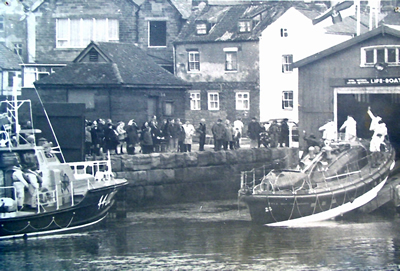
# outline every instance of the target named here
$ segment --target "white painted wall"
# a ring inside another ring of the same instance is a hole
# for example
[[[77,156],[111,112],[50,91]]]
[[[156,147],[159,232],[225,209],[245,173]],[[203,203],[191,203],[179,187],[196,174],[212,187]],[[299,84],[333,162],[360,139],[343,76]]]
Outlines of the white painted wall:
[[[312,25],[312,20],[308,18],[294,8],[290,8],[286,13],[264,30],[260,38],[260,120],[263,121],[276,118],[287,118],[298,122],[298,77],[297,68],[290,73],[282,73],[282,55],[287,54],[292,54],[294,63],[306,57],[344,41],[351,37],[343,36],[326,35],[324,29],[325,26],[332,24],[330,17],[316,25]],[[293,110],[282,110],[282,91],[286,90],[294,90],[294,105]],[[288,33],[288,37],[281,37],[281,28],[287,29]]]

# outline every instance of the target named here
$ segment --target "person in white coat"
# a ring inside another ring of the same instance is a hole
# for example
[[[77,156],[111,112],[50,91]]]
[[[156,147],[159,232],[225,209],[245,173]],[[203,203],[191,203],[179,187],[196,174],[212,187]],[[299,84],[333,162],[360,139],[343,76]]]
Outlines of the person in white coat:
[[[345,141],[355,141],[357,138],[357,123],[352,116],[348,115],[347,118],[347,119],[339,129],[340,131],[345,130]]]
[[[328,122],[319,128],[320,129],[318,130],[323,132],[322,138],[324,141],[328,141],[330,143],[337,140],[337,133],[336,129],[335,124],[332,120],[329,120]]]
[[[369,107],[367,112],[369,116],[370,116],[372,121],[371,122],[369,130],[373,131],[373,135],[370,142],[370,150],[372,154],[372,158],[373,162],[372,166],[374,167],[378,166],[379,162],[379,160],[381,157],[380,153],[381,151],[381,146],[384,146],[385,144],[384,140],[387,135],[387,129],[386,124],[382,122],[382,118],[378,116],[374,116]]]
[[[193,135],[195,134],[195,129],[193,125],[191,124],[189,120],[187,120],[183,126],[185,133],[185,138],[183,143],[184,145],[184,150],[187,152],[191,152],[191,147]]]

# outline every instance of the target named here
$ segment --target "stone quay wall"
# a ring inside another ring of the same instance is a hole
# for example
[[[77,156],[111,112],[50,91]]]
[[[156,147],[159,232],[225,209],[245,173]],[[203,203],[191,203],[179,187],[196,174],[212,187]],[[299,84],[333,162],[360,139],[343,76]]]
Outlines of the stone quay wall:
[[[243,149],[224,151],[210,151],[183,153],[159,153],[130,155],[126,154],[120,155],[113,155],[111,159],[113,171],[117,178],[126,178],[130,184],[119,194],[118,201],[122,201],[128,210],[136,206],[154,205],[211,200],[232,199],[236,198],[240,186],[241,172],[265,166],[265,170],[293,167],[298,163],[298,148],[281,148],[273,149],[259,148],[257,149]]]

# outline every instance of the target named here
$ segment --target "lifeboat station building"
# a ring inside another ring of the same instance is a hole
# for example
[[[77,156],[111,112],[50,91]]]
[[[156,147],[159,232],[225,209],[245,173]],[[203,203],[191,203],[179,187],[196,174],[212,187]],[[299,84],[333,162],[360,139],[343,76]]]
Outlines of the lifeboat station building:
[[[294,67],[298,68],[299,78],[299,129],[320,138],[322,134],[318,129],[329,120],[333,120],[338,130],[349,114],[357,121],[357,137],[362,138],[368,138],[373,135],[369,128],[371,120],[367,112],[369,106],[375,116],[380,116],[387,127],[390,140],[399,154],[400,150],[400,28],[396,26],[383,25],[366,33],[334,46],[294,63]],[[304,147],[304,140],[299,143]]]

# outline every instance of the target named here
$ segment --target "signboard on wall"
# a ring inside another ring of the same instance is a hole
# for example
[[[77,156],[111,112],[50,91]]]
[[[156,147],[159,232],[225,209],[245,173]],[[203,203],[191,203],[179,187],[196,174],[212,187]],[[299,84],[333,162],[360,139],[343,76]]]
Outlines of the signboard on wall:
[[[400,77],[393,77],[381,78],[377,77],[379,78],[350,78],[344,79],[345,81],[345,85],[361,85],[366,86],[385,85],[400,85]]]

